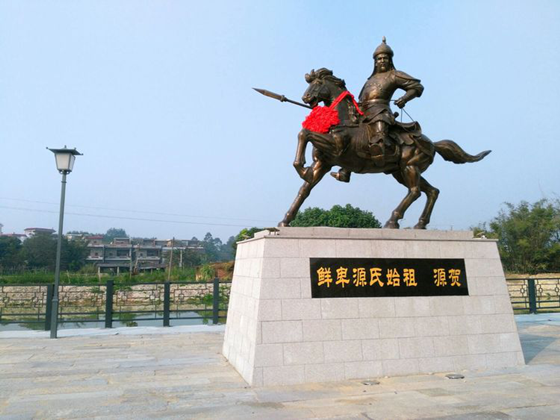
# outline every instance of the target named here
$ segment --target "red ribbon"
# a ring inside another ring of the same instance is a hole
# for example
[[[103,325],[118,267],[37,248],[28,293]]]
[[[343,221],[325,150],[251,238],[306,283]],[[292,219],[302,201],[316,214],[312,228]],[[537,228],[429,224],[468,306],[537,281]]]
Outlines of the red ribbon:
[[[330,107],[333,109],[347,96],[351,96],[350,97],[355,107],[359,114],[363,116],[364,114],[360,109],[352,94],[348,91],[343,91],[331,105]]]

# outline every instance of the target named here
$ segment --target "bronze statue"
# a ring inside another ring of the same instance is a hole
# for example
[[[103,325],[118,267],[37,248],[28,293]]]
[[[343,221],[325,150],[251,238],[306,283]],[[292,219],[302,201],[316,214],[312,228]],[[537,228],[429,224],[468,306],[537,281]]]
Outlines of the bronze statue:
[[[408,189],[408,193],[394,211],[384,228],[399,228],[399,223],[409,206],[424,192],[428,200],[414,229],[425,229],[429,222],[439,191],[427,182],[421,175],[431,164],[437,152],[446,160],[459,164],[479,161],[489,154],[489,150],[473,156],[465,152],[461,147],[451,140],[444,140],[433,143],[421,131],[418,122],[402,123],[396,121],[389,104],[393,95],[397,89],[405,90],[405,95],[393,102],[401,109],[413,98],[421,96],[423,88],[419,80],[395,69],[392,60],[393,52],[384,39],[374,53],[375,66],[372,74],[363,87],[357,103],[346,88],[344,80],[337,78],[330,70],[323,68],[305,75],[309,85],[302,98],[313,110],[304,122],[298,137],[298,145],[293,165],[304,182],[296,198],[279,226],[288,226],[313,188],[333,166],[340,166],[340,171],[330,174],[341,182],[350,182],[350,173],[381,173],[390,174]],[[313,146],[311,166],[305,167],[305,150],[309,141]],[[283,101],[288,100],[283,96],[260,90],[264,94]],[[326,107],[317,105],[322,102]]]
[[[387,45],[384,37],[381,45],[375,50],[373,57],[375,62],[374,71],[360,92],[359,99],[362,109],[367,115],[365,122],[369,122],[370,134],[369,148],[374,160],[379,160],[379,164],[383,166],[384,148],[392,145],[389,136],[389,127],[395,125],[395,118],[390,108],[390,101],[396,90],[400,88],[406,92],[404,96],[394,102],[399,108],[403,108],[407,102],[416,97],[420,97],[424,89],[419,80],[412,77],[403,72],[396,70],[392,61],[393,53],[392,49]]]

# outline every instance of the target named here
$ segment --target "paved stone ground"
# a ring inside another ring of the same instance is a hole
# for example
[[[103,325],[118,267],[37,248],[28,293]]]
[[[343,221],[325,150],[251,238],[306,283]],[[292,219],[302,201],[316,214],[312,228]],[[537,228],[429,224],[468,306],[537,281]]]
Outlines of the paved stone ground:
[[[0,419],[57,418],[105,418],[126,419],[157,418],[244,419],[249,418],[274,419],[330,418],[353,419],[399,419],[424,418],[449,419],[560,419],[560,314],[546,315],[516,316],[527,367],[479,372],[464,371],[465,379],[451,380],[441,374],[383,378],[376,378],[379,384],[366,385],[359,381],[276,387],[250,388],[220,354],[223,337],[223,327],[189,328],[185,327],[120,329],[116,331],[63,331],[59,340],[48,340],[43,332],[0,332]]]

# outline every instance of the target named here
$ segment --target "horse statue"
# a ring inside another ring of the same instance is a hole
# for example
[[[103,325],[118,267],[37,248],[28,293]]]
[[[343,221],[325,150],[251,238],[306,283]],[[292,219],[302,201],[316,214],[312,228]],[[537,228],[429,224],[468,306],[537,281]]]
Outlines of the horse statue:
[[[293,165],[304,182],[291,206],[278,226],[289,226],[311,191],[334,166],[339,166],[341,171],[330,174],[341,181],[348,182],[350,173],[381,173],[390,174],[400,183],[409,189],[406,196],[394,210],[384,227],[395,229],[399,228],[399,221],[413,202],[419,198],[422,192],[426,194],[427,201],[415,229],[426,229],[439,193],[421,174],[432,164],[436,153],[442,156],[444,160],[459,164],[479,161],[489,154],[490,150],[472,156],[451,140],[444,140],[433,143],[428,137],[422,134],[418,123],[398,123],[392,127],[391,137],[395,139],[394,143],[386,152],[386,157],[381,165],[367,154],[367,145],[369,140],[368,125],[352,95],[347,91],[344,80],[337,78],[330,70],[323,68],[305,75],[309,85],[301,99],[314,110],[329,111],[318,116],[323,129],[314,129],[312,123],[300,131],[295,159]],[[312,164],[306,168],[305,151],[309,142],[313,145]],[[341,173],[346,174],[343,180],[338,177]],[[318,103],[323,103],[326,107],[318,107]]]

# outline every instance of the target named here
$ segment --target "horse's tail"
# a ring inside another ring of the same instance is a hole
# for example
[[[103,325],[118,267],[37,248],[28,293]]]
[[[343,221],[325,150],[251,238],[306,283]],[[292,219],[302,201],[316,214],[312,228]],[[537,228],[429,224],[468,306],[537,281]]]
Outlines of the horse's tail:
[[[452,162],[458,164],[477,162],[481,160],[491,152],[491,150],[487,150],[473,156],[465,152],[458,144],[453,141],[449,140],[443,140],[434,143],[435,148],[436,152],[442,156],[444,160]]]

